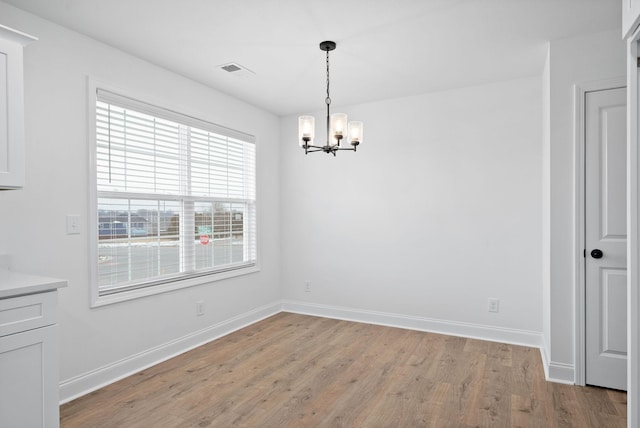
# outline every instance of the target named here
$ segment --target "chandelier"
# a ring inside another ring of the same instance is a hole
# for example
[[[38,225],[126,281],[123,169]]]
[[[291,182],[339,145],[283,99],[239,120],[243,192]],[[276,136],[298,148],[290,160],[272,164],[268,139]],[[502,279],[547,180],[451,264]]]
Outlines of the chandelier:
[[[349,150],[356,151],[358,145],[362,142],[363,132],[363,122],[357,121],[347,122],[347,115],[343,113],[330,114],[330,103],[331,105],[330,89],[329,52],[336,48],[336,43],[332,41],[323,41],[319,46],[321,50],[326,52],[326,96],[325,100],[327,113],[326,118],[327,140],[324,146],[314,145],[315,127],[315,118],[312,116],[300,116],[298,121],[299,129],[299,145],[305,150],[305,154],[321,151],[335,155],[338,150]],[[350,143],[351,147],[346,146]]]

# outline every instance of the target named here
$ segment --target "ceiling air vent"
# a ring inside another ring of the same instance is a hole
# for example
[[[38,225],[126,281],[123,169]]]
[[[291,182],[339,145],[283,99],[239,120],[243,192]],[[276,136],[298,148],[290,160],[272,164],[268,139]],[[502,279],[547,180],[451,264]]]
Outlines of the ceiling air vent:
[[[235,72],[243,69],[235,64],[229,64],[221,67],[224,70],[228,72]]]
[[[219,66],[220,69],[226,72],[238,77],[247,77],[255,74],[254,72],[243,66],[237,63],[230,63]]]

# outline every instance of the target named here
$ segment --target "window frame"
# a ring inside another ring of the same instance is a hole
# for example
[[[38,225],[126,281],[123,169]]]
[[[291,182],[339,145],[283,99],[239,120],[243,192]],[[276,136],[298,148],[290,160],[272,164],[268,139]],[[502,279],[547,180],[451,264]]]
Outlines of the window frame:
[[[133,90],[126,90],[88,76],[87,80],[89,161],[89,200],[87,228],[88,238],[90,248],[88,252],[90,271],[90,308],[98,307],[145,297],[195,286],[255,273],[261,270],[260,261],[259,218],[259,204],[257,176],[258,156],[256,144],[254,172],[256,176],[254,205],[256,213],[255,220],[255,263],[247,266],[229,266],[229,269],[222,268],[215,272],[201,272],[186,278],[152,279],[148,281],[149,285],[130,289],[124,286],[122,291],[118,291],[107,294],[100,294],[98,270],[98,254],[99,236],[98,201],[100,197],[97,187],[97,139],[96,108],[98,99],[97,91],[101,90],[156,108],[196,121],[207,122],[222,130],[227,136],[244,139],[255,144],[255,136],[216,124],[211,121],[196,118],[200,115],[190,113],[187,109],[181,106],[175,106],[167,107],[167,103],[157,101],[148,96],[142,95]],[[169,195],[159,199],[172,199]],[[187,123],[186,125],[193,125],[197,127],[197,123]]]

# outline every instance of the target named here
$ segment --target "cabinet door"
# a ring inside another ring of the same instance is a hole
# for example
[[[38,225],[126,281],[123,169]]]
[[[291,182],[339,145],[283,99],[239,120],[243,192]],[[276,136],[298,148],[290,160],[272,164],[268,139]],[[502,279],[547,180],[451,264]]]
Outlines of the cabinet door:
[[[19,188],[24,185],[24,149],[23,64],[23,52],[20,44],[0,38],[0,189],[10,189]]]
[[[640,0],[622,0],[623,21],[622,25],[623,33],[623,38],[628,38],[633,33],[640,23]]]
[[[0,427],[59,427],[58,380],[57,326],[53,325],[7,336],[0,337]]]

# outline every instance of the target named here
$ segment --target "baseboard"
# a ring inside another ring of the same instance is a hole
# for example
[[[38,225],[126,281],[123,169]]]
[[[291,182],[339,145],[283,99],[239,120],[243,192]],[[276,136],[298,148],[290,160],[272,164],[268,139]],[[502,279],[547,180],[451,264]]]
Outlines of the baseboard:
[[[427,318],[389,313],[300,302],[283,300],[282,305],[282,311],[332,318],[409,329],[471,338],[538,348],[542,346],[542,337],[540,333],[536,332],[483,325]]]
[[[547,376],[547,380],[553,382],[566,384],[573,385],[575,384],[575,369],[573,364],[560,363],[552,361],[548,363],[548,369],[544,371]]]
[[[574,383],[574,365],[550,362],[540,333],[530,331],[405,315],[293,301],[283,300],[260,307],[214,325],[83,374],[62,381],[59,388],[60,404],[65,403],[190,350],[281,312],[287,312],[415,330],[539,348],[545,372],[545,376],[548,381],[570,384]]]
[[[542,363],[544,371],[545,378],[548,382],[549,380],[549,356],[547,347],[545,346],[545,342],[543,337],[542,343],[540,347],[540,351]]]
[[[59,386],[60,404],[65,403],[109,384],[207,343],[273,315],[281,312],[281,302],[275,302],[247,312],[209,327],[131,356],[116,362],[77,376],[62,381]]]
[[[575,369],[574,365],[563,363],[554,362],[550,360],[549,352],[543,341],[543,342],[540,348],[541,357],[544,370],[545,378],[547,381],[572,385],[575,385]]]

